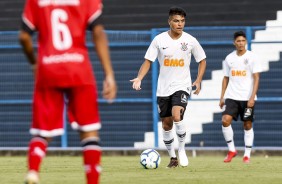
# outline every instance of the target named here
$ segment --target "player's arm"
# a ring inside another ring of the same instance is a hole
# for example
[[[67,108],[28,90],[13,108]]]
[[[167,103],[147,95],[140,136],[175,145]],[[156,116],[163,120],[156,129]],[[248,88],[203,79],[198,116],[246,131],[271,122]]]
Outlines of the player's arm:
[[[219,105],[221,109],[222,108],[224,104],[224,95],[228,85],[229,81],[229,77],[225,76],[224,75],[222,82],[222,87],[220,99]]]
[[[117,88],[114,75],[114,71],[113,70],[109,52],[108,41],[107,36],[102,25],[103,24],[98,24],[92,27],[92,29],[93,41],[95,45],[96,51],[104,72],[105,77],[103,85],[103,97],[108,100],[113,100],[116,96]]]
[[[152,62],[146,59],[145,60],[141,66],[138,73],[137,77],[131,80],[130,80],[133,84],[132,83],[132,88],[136,90],[141,90],[141,82],[145,76],[148,72],[151,66]]]
[[[260,74],[258,73],[254,73],[253,76],[253,80],[254,78],[253,83],[253,88],[252,93],[247,105],[249,107],[253,107],[255,103],[255,97],[257,93],[259,86],[259,82]]]
[[[34,53],[34,49],[33,44],[31,32],[27,31],[26,31],[23,29],[22,29],[19,34],[19,41],[22,46],[23,51],[27,58],[29,63],[31,64],[31,67],[35,75],[36,69],[36,57]]]
[[[195,94],[199,95],[198,94],[200,93],[201,87],[201,82],[205,72],[206,68],[206,60],[204,59],[200,61],[199,64],[198,71],[197,80],[196,78],[195,82],[193,82],[192,86],[195,86],[196,88],[196,89],[194,93]]]

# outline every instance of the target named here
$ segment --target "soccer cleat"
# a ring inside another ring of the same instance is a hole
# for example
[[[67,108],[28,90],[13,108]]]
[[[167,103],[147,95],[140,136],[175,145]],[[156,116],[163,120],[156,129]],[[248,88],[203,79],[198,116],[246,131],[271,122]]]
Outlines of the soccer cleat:
[[[167,166],[166,168],[173,168],[178,167],[178,161],[176,157],[175,158],[171,157],[170,162]]]
[[[178,151],[179,159],[179,165],[183,167],[187,167],[189,163],[188,158],[186,154],[186,151],[184,150],[180,151]]]
[[[250,158],[246,156],[243,157],[243,162],[246,163],[250,163]]]
[[[230,162],[231,162],[233,158],[237,155],[237,151],[234,152],[230,151],[229,151],[227,155],[224,160],[225,163]]]
[[[29,171],[26,177],[24,184],[39,184],[39,177],[37,172],[33,171]]]

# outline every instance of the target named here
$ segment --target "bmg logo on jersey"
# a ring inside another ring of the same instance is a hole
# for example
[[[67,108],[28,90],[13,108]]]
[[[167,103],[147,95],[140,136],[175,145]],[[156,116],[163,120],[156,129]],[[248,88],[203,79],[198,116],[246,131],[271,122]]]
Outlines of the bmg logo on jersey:
[[[177,67],[183,67],[184,65],[184,59],[170,59],[166,58],[165,60],[164,58],[164,66]]]
[[[242,77],[246,76],[247,72],[246,74],[246,70],[232,70],[231,73],[232,76],[236,76],[241,77],[242,75]]]

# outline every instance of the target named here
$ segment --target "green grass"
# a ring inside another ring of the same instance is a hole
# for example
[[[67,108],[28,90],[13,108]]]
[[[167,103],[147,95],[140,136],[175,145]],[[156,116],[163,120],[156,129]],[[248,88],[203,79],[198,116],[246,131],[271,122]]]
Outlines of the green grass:
[[[166,169],[165,166],[167,165],[169,158],[164,156],[162,158],[160,168],[153,170],[149,170],[143,169],[139,163],[139,156],[104,156],[102,164],[103,166],[103,171],[101,177],[101,184],[142,184],[146,183],[155,184],[237,184],[277,184],[282,182],[282,157],[273,157],[265,158],[261,156],[255,156],[251,158],[251,164],[243,164],[241,156],[234,158],[232,162],[227,164],[223,162],[223,157],[215,156],[202,156],[194,158],[189,158],[190,163],[187,168]],[[82,165],[82,158],[78,156],[64,156],[58,157],[50,156],[45,158],[41,169],[41,184],[84,184],[85,180]],[[0,183],[7,184],[16,184],[23,183],[26,170],[26,157],[11,157],[5,156],[0,158]]]

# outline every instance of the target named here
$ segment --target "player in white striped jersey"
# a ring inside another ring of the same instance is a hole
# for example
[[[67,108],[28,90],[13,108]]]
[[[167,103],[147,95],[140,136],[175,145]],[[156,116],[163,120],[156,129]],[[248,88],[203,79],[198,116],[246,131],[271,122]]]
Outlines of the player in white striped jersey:
[[[231,126],[232,120],[237,121],[239,114],[244,124],[244,131],[245,151],[243,159],[243,163],[249,163],[250,159],[251,149],[253,144],[254,134],[252,126],[252,123],[254,119],[254,111],[256,96],[259,86],[259,74],[261,71],[261,66],[258,59],[253,52],[247,50],[246,47],[247,42],[245,32],[239,31],[234,33],[234,43],[236,50],[231,53],[227,56],[223,62],[223,67],[224,77],[222,83],[222,89],[220,101],[219,106],[224,109],[222,116],[222,130],[225,140],[227,143],[229,151],[223,162],[231,162],[232,158],[236,156],[237,154],[235,147],[233,136],[233,130]]]
[[[145,55],[145,60],[140,69],[137,77],[131,80],[133,89],[137,90],[141,90],[141,82],[142,80],[149,70],[152,63],[158,58],[160,69],[158,80],[157,93],[158,108],[160,117],[161,117],[163,130],[163,139],[168,151],[171,160],[167,168],[178,167],[178,160],[175,153],[174,146],[174,138],[172,130],[173,125],[175,125],[176,132],[179,144],[178,155],[179,161],[179,165],[184,167],[188,166],[188,159],[186,155],[185,147],[186,129],[183,121],[183,116],[188,102],[188,98],[192,90],[192,86],[196,87],[194,94],[199,94],[201,89],[200,84],[206,68],[206,56],[204,51],[197,39],[184,31],[186,13],[183,9],[176,7],[170,8],[168,23],[171,29],[156,36],[151,43]],[[197,63],[199,63],[198,75],[196,80],[192,83],[191,81],[190,70],[191,55],[193,55]]]

